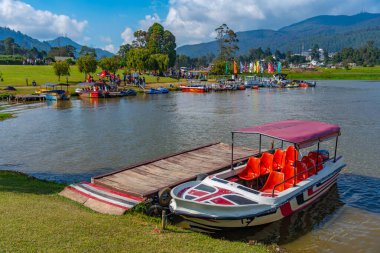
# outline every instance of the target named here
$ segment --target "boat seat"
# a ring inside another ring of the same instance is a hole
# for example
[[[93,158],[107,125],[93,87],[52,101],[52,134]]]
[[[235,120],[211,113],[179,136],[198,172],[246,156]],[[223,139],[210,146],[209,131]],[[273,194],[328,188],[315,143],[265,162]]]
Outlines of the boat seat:
[[[284,190],[285,190],[293,186],[294,185],[294,181],[295,169],[294,167],[288,164],[289,165],[285,165],[285,166],[281,171],[283,174],[284,172],[284,180],[288,180],[284,183]]]
[[[319,150],[319,152],[315,151],[310,151],[308,154],[308,156],[314,156],[312,155],[316,156],[317,154],[317,153],[322,156],[322,157],[324,161],[329,159],[329,154],[328,150]]]
[[[316,165],[315,160],[311,159],[309,156],[304,156],[301,161],[305,163],[307,167],[308,171],[308,175],[311,176],[316,174]]]
[[[296,179],[296,183],[298,183],[308,178],[307,166],[306,163],[299,161],[296,164],[296,172],[297,176]]]
[[[266,175],[272,172],[273,161],[274,155],[267,152],[264,152],[261,157],[260,160],[260,175]]]
[[[317,157],[317,153],[315,152],[310,152],[308,155],[308,157],[314,161],[317,166],[317,170],[318,172],[323,169],[323,160],[324,160],[322,155],[320,154],[318,154],[318,159]]]
[[[258,178],[260,175],[260,158],[254,157],[250,157],[248,160],[246,167],[243,170],[243,171],[238,174],[238,177],[243,180],[249,181]]]
[[[295,161],[298,160],[298,156],[299,154],[297,150],[296,150],[294,146],[288,146],[286,150],[285,163],[294,166]]]
[[[275,171],[272,171],[269,175],[269,176],[263,187],[260,190],[261,192],[272,193],[273,190],[276,185],[278,185],[276,188],[275,187],[275,192],[280,192],[284,190],[284,184],[281,184],[280,183],[284,181],[284,173]]]
[[[276,149],[274,154],[273,163],[273,170],[280,171],[284,168],[285,164],[285,157],[286,153],[285,151],[280,149]]]

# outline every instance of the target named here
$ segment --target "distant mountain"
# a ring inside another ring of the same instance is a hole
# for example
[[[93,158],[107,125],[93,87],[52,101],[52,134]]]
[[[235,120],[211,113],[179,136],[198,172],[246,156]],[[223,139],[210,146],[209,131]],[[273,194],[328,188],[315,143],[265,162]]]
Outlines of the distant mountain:
[[[18,45],[22,46],[21,47],[30,49],[34,47],[41,51],[43,50],[47,52],[49,51],[51,47],[54,47],[70,45],[76,48],[76,55],[78,55],[81,49],[82,45],[81,45],[66,37],[59,37],[53,40],[45,41],[42,42],[29,36],[17,31],[15,31],[5,27],[0,27],[0,41],[8,37],[12,37]],[[113,54],[105,50],[98,48],[94,48],[97,55],[97,58],[108,57],[112,56]]]
[[[325,48],[330,52],[334,52],[339,51],[343,48],[350,47],[356,48],[361,46],[371,39],[375,42],[375,46],[380,47],[380,14],[362,13],[352,16],[341,15],[337,16],[324,15],[311,18],[282,28],[278,30],[256,30],[241,32],[237,32],[239,42],[238,44],[240,49],[238,54],[243,54],[247,53],[249,49],[261,47],[264,51],[268,46],[273,52],[277,49],[283,52],[290,51],[294,53],[299,53],[303,47],[306,50],[310,48],[315,44],[318,44],[320,48]],[[192,57],[196,57],[210,53],[218,54],[218,46],[216,41],[192,45],[187,45],[177,48],[177,54],[183,54]]]
[[[38,49],[40,51],[44,50],[48,52],[50,48],[50,45],[46,43],[40,41],[22,33],[17,31],[15,31],[5,27],[0,27],[0,40],[2,40],[9,37],[13,38],[17,44],[21,46],[22,48],[26,48],[30,49],[34,47]]]
[[[78,55],[82,47],[83,46],[79,44],[67,37],[58,37],[58,38],[48,41],[44,41],[47,43],[52,47],[56,47],[70,45],[77,49],[76,54]],[[113,54],[105,50],[103,50],[99,48],[95,48],[95,53],[96,51],[97,58],[107,57],[111,57]]]

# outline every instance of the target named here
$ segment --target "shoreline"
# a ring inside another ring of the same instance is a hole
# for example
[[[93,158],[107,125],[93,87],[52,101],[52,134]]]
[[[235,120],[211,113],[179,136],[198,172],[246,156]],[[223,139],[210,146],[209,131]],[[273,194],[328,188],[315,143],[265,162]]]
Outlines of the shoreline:
[[[0,248],[6,251],[60,251],[64,250],[83,251],[124,251],[128,249],[132,251],[149,251],[154,252],[158,249],[165,249],[165,252],[228,252],[237,251],[242,252],[246,251],[265,252],[285,252],[277,245],[266,245],[255,242],[231,241],[215,239],[208,235],[186,230],[173,225],[168,225],[166,230],[160,230],[160,219],[147,216],[136,211],[131,211],[122,216],[116,216],[100,214],[70,200],[58,195],[65,185],[45,180],[41,180],[21,172],[0,170],[0,197],[2,201],[0,208],[0,225],[2,229],[0,233],[1,239]]]

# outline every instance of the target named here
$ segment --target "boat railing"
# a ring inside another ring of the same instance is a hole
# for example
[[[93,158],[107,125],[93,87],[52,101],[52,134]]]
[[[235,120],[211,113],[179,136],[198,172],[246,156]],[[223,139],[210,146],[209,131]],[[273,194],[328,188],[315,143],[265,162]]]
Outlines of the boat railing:
[[[279,186],[290,180],[294,180],[293,188],[297,183],[297,177],[305,173],[309,173],[309,171],[315,169],[315,175],[317,175],[318,174],[317,167],[321,165],[321,164],[317,162],[316,165],[312,166],[311,167],[306,169],[306,171],[302,171],[298,173],[295,174],[294,176],[287,179],[286,179],[280,183],[276,184],[273,188],[272,193],[272,197],[276,196],[275,195],[275,189]],[[331,160],[335,160],[333,159],[328,159],[324,161],[323,160],[322,165],[324,165],[327,161]],[[297,172],[297,169],[295,165],[294,170]]]

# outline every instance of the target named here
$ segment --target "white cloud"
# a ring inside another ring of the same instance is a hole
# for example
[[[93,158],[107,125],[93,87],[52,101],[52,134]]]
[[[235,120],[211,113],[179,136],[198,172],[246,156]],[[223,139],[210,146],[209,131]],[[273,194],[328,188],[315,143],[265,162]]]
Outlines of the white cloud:
[[[88,22],[86,20],[80,21],[70,18],[69,16],[56,14],[49,11],[39,10],[32,7],[32,6],[21,1],[11,0],[0,0],[0,24],[15,30],[20,31],[38,39],[49,39],[58,36],[66,35],[72,38],[79,38],[81,35]]]
[[[236,32],[257,29],[277,29],[308,18],[319,15],[351,15],[356,14],[362,11],[375,12],[380,12],[380,2],[377,0],[346,0],[343,5],[342,1],[320,0],[270,0],[236,0],[232,1],[220,0],[207,1],[201,0],[169,0],[169,12],[162,24],[175,35],[177,40],[177,45],[196,43],[214,40],[215,36],[214,29],[224,23]]]
[[[126,27],[124,31],[121,33],[121,37],[123,40],[123,44],[129,44],[134,40],[134,36],[133,33],[134,33],[130,27]]]
[[[109,44],[107,45],[102,49],[108,51],[112,53],[116,53],[116,49],[114,45],[113,44]]]
[[[145,19],[139,21],[139,25],[140,25],[139,29],[147,31],[149,27],[155,23],[160,23],[161,21],[160,17],[156,13],[152,15],[147,15],[146,14]]]

